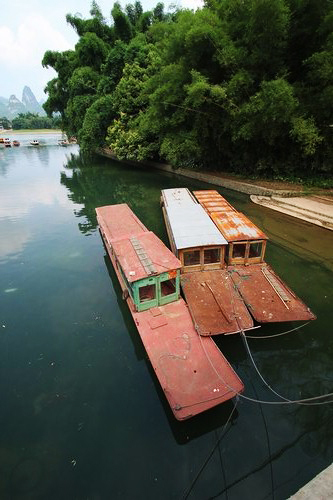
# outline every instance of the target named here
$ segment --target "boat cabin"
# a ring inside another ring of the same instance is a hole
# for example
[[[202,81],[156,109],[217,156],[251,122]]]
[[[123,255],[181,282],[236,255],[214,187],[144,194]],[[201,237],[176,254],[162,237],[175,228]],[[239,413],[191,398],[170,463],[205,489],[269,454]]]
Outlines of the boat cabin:
[[[197,271],[220,269],[225,268],[225,251],[227,242],[205,211],[195,199],[187,188],[162,189],[161,201],[164,218],[172,251],[181,260],[181,269],[183,273]]]
[[[228,265],[234,265],[241,264],[246,265],[260,263],[264,261],[266,246],[268,237],[242,213],[237,211],[215,190],[205,190],[203,191],[194,191],[193,194],[200,204],[209,215],[228,243],[228,249],[226,258]]]
[[[155,234],[146,228],[126,204],[121,204],[96,208],[98,223],[106,246],[123,289],[124,297],[131,299],[131,306],[138,312],[170,303],[179,299],[180,295],[180,262]]]

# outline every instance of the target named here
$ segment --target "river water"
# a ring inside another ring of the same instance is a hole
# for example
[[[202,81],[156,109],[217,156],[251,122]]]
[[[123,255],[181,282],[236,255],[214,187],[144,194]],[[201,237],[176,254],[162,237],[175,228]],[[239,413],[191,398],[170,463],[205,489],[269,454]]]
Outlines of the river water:
[[[126,166],[101,157],[84,164],[79,156],[79,146],[59,147],[57,133],[42,136],[42,146],[35,148],[28,143],[32,135],[16,136],[22,142],[20,147],[0,150],[0,473],[0,499],[5,500],[46,500],[171,499],[286,499],[333,461],[333,404],[308,405],[284,404],[260,379],[239,336],[222,337],[216,341],[245,384],[245,396],[261,403],[240,398],[185,422],[175,420],[148,361],[98,232],[94,208],[101,205],[127,202],[145,225],[167,243],[159,202],[160,190],[168,187],[213,188],[174,175]],[[332,288],[333,268],[333,233],[257,206],[241,193],[218,189],[228,200],[247,215],[270,236],[266,260],[319,317],[301,329],[272,339],[248,339],[249,347],[260,372],[271,388],[286,398],[296,400],[333,392]],[[295,328],[298,323],[268,325],[254,331],[259,336],[273,335]]]

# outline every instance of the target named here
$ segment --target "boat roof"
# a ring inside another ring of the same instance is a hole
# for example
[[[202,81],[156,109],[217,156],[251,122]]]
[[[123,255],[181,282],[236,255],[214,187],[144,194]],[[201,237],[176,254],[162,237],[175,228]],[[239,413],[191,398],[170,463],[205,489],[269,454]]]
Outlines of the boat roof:
[[[225,237],[229,242],[233,242],[251,240],[259,240],[268,239],[268,237],[250,221],[243,213],[235,211],[236,212],[213,212],[210,214],[212,219]]]
[[[224,198],[215,190],[205,190],[203,191],[193,191],[194,195],[199,202],[205,209],[207,212],[210,211],[218,212],[221,211],[235,211],[235,208]]]
[[[148,230],[133,212],[127,204],[123,203],[124,204],[119,204],[97,207],[96,211],[99,222],[103,219],[103,228],[107,230],[107,235],[110,242],[127,237],[134,236]]]
[[[181,268],[181,262],[175,256],[153,232],[149,231],[141,222],[126,204],[119,204],[110,206],[96,208],[97,218],[102,231],[104,234],[107,242],[111,244],[115,255],[118,260],[127,280],[131,283],[145,278]]]
[[[259,240],[268,239],[267,235],[262,231],[242,213],[235,210],[233,206],[215,190],[208,190],[204,191],[195,191],[194,194],[202,206],[209,215],[228,242],[244,241],[249,240]]]
[[[116,256],[128,281],[133,282],[149,277],[181,268],[181,264],[179,260],[164,244],[153,232],[145,232],[132,238],[127,238],[114,242],[113,247]]]
[[[182,249],[206,246],[227,245],[227,242],[203,208],[195,200],[187,188],[179,188],[175,189],[170,189],[162,190],[162,194],[164,201],[164,206],[174,239],[177,250]]]
[[[177,206],[182,207],[186,204],[192,205],[194,204],[199,204],[191,193],[188,188],[171,188],[162,190],[162,195],[164,199],[164,203],[170,206]]]

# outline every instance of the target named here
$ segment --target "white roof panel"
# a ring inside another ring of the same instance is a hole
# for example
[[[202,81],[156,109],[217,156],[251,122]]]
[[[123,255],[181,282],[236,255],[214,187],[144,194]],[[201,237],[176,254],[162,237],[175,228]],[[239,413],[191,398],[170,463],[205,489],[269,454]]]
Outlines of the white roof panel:
[[[164,205],[173,235],[175,243],[177,249],[181,249],[214,245],[227,245],[227,242],[203,208],[192,198],[192,196],[186,188],[171,190],[163,190]]]
[[[162,189],[162,194],[166,205],[171,206],[177,206],[182,207],[186,204],[198,204],[194,197],[187,188],[172,188],[163,190]]]

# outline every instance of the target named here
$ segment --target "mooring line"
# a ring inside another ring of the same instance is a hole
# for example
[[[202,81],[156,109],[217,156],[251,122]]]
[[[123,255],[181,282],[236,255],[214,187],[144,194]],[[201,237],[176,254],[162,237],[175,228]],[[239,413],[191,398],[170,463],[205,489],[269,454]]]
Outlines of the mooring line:
[[[268,383],[264,378],[260,372],[255,362],[251,352],[248,345],[245,335],[243,331],[242,336],[247,351],[254,367],[257,373],[262,381],[270,390],[272,392],[278,397],[283,400],[280,404],[291,403],[295,403],[308,406],[326,404],[333,403],[333,401],[313,402],[318,399],[322,399],[328,397],[333,396],[333,393],[328,393],[323,395],[297,400],[291,400],[283,396],[274,390]],[[279,403],[278,401],[274,403]]]
[[[227,420],[222,429],[221,434],[215,444],[197,473],[191,484],[184,493],[182,497],[182,500],[186,500],[191,492],[195,484],[208,463],[211,457],[219,444],[221,440],[225,435],[225,433],[224,432],[227,426],[231,419],[234,412],[235,412],[237,405],[238,401],[236,398],[236,402]]]
[[[302,404],[310,406],[313,405],[318,405],[329,404],[333,403],[333,401],[315,402],[314,401],[322,399],[333,396],[333,393],[327,393],[323,395],[307,398],[296,400],[290,400],[279,395],[277,396],[284,400],[280,401],[271,401],[257,400],[253,398],[244,395],[239,392],[234,388],[230,386],[220,374],[217,370],[207,352],[201,340],[201,344],[204,351],[207,359],[211,365],[218,377],[230,391],[234,392],[236,397],[237,396],[243,399],[256,403],[275,405],[294,404]],[[244,331],[242,331],[242,335],[245,340]],[[269,388],[270,386],[266,382],[265,383]]]
[[[272,335],[264,336],[260,336],[244,335],[248,338],[255,339],[265,339],[277,337],[285,335],[292,332],[300,329],[310,323],[310,321],[307,322],[301,325],[287,331]]]

